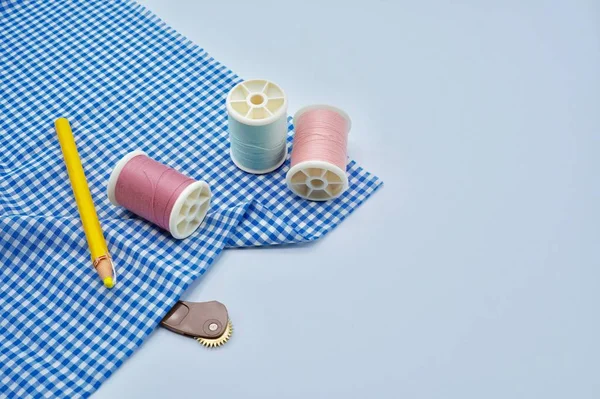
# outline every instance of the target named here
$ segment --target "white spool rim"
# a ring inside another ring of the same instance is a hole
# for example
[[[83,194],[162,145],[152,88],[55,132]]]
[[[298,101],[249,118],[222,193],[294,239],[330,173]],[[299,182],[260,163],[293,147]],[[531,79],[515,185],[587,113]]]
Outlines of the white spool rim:
[[[294,126],[299,117],[303,114],[309,111],[317,109],[323,109],[332,111],[337,113],[344,118],[347,122],[348,134],[351,128],[351,120],[349,116],[346,112],[339,108],[334,106],[323,104],[314,104],[316,105],[311,105],[303,107],[296,112],[293,118],[294,120]]]
[[[308,160],[295,165],[287,172],[286,181],[289,189],[297,195],[305,199],[316,201],[325,201],[337,198],[347,190],[348,186],[348,177],[345,171],[333,164],[325,161],[313,160]]]
[[[140,150],[134,150],[126,155],[118,162],[111,173],[107,186],[107,192],[108,198],[111,203],[116,206],[120,206],[116,199],[116,195],[115,191],[117,182],[121,172],[127,163],[133,158],[139,155],[147,155],[146,153]]]
[[[263,126],[273,123],[287,113],[287,96],[281,87],[272,81],[263,79],[250,79],[239,83],[232,88],[229,92],[226,101],[227,114],[244,125],[253,126]],[[255,109],[258,112],[265,112],[271,115],[266,117],[257,119],[247,117],[251,111],[255,113]],[[239,111],[234,108],[234,103],[239,103],[245,110],[247,106],[247,113],[244,115]],[[262,96],[262,102],[257,104],[253,103],[250,99],[255,96]],[[273,101],[274,106],[269,106],[269,101]],[[271,108],[277,107],[274,111]]]
[[[273,167],[267,169],[259,170],[248,168],[244,166],[235,159],[232,149],[230,147],[230,155],[232,160],[236,167],[240,169],[245,172],[258,175],[263,174],[269,173],[274,171],[281,167],[285,161],[287,157],[287,145],[283,155],[282,159]]]
[[[210,206],[212,194],[210,189],[207,183],[202,181],[196,181],[184,189],[177,199],[171,211],[169,219],[169,230],[172,236],[177,239],[182,239],[186,238],[196,231],[205,218]],[[183,227],[178,224],[186,222]]]

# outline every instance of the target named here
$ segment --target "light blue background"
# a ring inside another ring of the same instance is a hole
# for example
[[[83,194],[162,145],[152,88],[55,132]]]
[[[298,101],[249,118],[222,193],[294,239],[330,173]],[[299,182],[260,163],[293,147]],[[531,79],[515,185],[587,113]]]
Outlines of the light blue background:
[[[160,329],[99,389],[96,398],[175,397],[214,398],[600,398],[600,257],[599,253],[600,223],[600,4],[596,1],[302,1],[201,1],[143,0],[150,9],[244,78],[269,78],[282,86],[290,98],[290,115],[303,105],[325,102],[344,108],[353,118],[349,154],[384,180],[387,185],[329,236],[313,245],[225,252],[207,276],[186,293],[186,299],[199,301],[217,299],[228,305],[236,330],[231,342],[218,351],[204,350],[194,341]]]

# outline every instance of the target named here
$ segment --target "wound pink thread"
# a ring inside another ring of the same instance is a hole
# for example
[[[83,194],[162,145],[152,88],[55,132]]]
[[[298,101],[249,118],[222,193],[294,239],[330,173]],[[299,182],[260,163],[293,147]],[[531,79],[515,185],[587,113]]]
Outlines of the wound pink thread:
[[[344,117],[337,112],[327,109],[320,108],[306,111],[299,116],[294,122],[295,132],[294,143],[291,155],[291,167],[305,161],[324,161],[335,165],[344,171],[346,170],[347,156],[347,143],[349,127],[348,122]]]
[[[127,162],[120,173],[115,188],[115,198],[120,205],[141,217],[152,222],[169,231],[169,220],[174,204],[184,189],[196,181],[171,168],[166,166],[144,155],[137,155]]]

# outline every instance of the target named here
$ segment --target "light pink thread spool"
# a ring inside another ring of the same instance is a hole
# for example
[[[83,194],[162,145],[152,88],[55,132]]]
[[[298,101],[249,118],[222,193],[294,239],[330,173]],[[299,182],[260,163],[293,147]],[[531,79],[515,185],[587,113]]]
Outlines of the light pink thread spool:
[[[145,219],[169,231],[174,238],[181,239],[188,237],[199,227],[208,212],[211,196],[211,192],[207,183],[194,180],[150,158],[143,152],[138,150],[125,155],[116,165],[111,174],[108,184],[108,197],[111,203],[117,206],[122,206]]]
[[[347,140],[351,125],[351,120],[345,112],[338,108],[326,105],[313,105],[302,108],[295,114],[294,119],[295,136],[291,156],[291,167],[286,176],[287,185],[296,194],[303,198],[316,201],[325,201],[339,197],[348,187],[348,178],[346,173],[347,155]]]

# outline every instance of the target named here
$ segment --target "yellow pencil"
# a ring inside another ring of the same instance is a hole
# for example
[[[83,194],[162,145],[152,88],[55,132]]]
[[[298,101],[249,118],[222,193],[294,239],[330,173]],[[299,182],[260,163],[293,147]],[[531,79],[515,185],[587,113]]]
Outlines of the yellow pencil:
[[[116,282],[116,277],[114,268],[96,212],[76,146],[69,122],[66,118],[58,118],[55,123],[55,127],[60,144],[70,180],[91,255],[93,265],[104,284],[108,288],[112,288]]]

